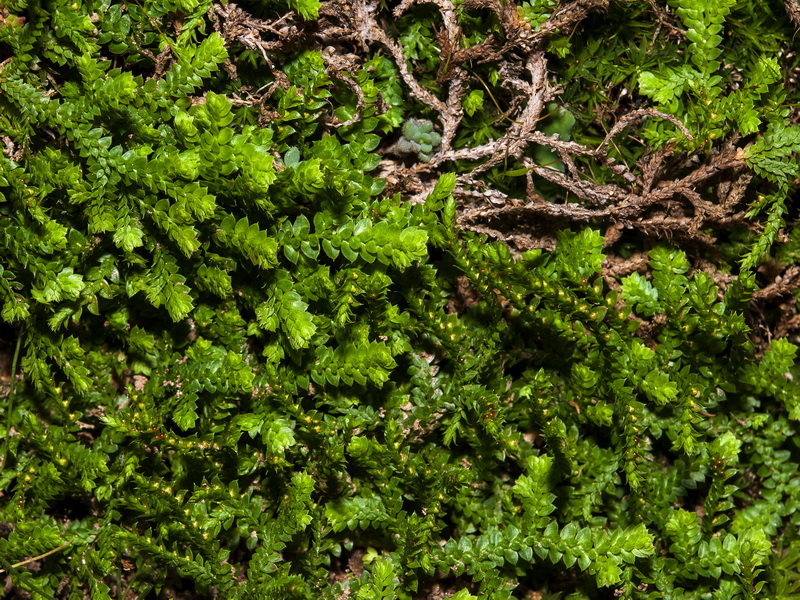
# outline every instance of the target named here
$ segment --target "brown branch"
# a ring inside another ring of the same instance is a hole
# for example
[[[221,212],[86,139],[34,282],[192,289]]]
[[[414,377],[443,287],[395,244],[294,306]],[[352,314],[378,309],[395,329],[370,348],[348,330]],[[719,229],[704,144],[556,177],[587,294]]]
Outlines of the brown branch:
[[[573,193],[576,197],[592,206],[605,206],[623,202],[631,197],[631,192],[614,184],[600,184],[570,176],[553,168],[536,166],[530,158],[523,157],[521,161],[523,165],[529,168],[541,177]]]
[[[526,68],[532,78],[530,83],[514,78],[508,78],[511,82],[526,93],[528,101],[522,112],[513,122],[506,133],[500,138],[477,147],[455,150],[451,150],[444,148],[432,158],[428,164],[428,168],[434,168],[447,161],[479,160],[487,157],[489,159],[474,169],[471,174],[476,175],[489,169],[510,157],[519,158],[533,139],[539,139],[533,133],[551,91],[547,79],[546,60],[542,51],[528,57]]]
[[[572,222],[586,222],[591,220],[608,218],[610,214],[608,209],[599,210],[584,207],[578,204],[530,203],[523,206],[514,205],[509,202],[507,206],[495,207],[486,207],[464,208],[462,216],[465,222],[473,222],[501,216],[508,222],[515,223],[522,218],[532,218],[541,217],[565,220]],[[505,195],[496,191],[492,194],[497,203],[506,199]],[[461,198],[465,195],[454,190],[454,194]]]
[[[635,167],[616,161],[607,151],[624,129],[649,117],[668,120],[689,140],[694,139],[686,126],[673,116],[648,107],[622,115],[595,149],[537,130],[546,104],[560,92],[548,83],[546,57],[538,43],[557,30],[563,31],[580,23],[592,11],[606,9],[609,0],[575,0],[562,3],[537,32],[520,22],[515,4],[496,0],[464,0],[460,9],[489,8],[497,14],[509,42],[501,51],[515,50],[515,57],[498,65],[503,87],[511,92],[505,117],[511,123],[502,137],[471,148],[451,148],[463,115],[461,103],[467,90],[464,61],[500,56],[487,44],[460,49],[462,36],[452,0],[401,0],[392,13],[397,20],[415,4],[434,4],[441,15],[441,27],[435,34],[443,59],[437,75],[439,83],[449,83],[446,100],[438,96],[418,81],[399,41],[391,38],[379,23],[377,0],[353,0],[339,3],[325,2],[318,40],[332,40],[324,52],[328,73],[351,87],[359,98],[359,113],[349,122],[358,120],[365,101],[351,75],[356,65],[342,63],[342,41],[358,42],[364,49],[380,44],[396,64],[403,84],[410,90],[411,96],[439,114],[443,139],[440,150],[427,162],[410,166],[391,157],[393,148],[384,146],[379,171],[391,193],[401,192],[412,202],[423,202],[433,187],[443,163],[479,163],[467,173],[458,174],[453,194],[461,201],[460,225],[512,243],[517,247],[544,247],[543,235],[534,235],[539,223],[605,223],[608,245],[613,244],[624,228],[635,228],[649,237],[667,238],[713,250],[714,237],[703,231],[708,228],[750,227],[739,208],[751,177],[735,141],[700,162],[697,156],[666,162],[675,150],[672,145],[644,157]],[[526,198],[519,200],[491,187],[479,177],[510,157],[525,168]],[[556,203],[545,201],[536,190],[538,177],[557,185],[578,202]],[[559,155],[565,171],[535,163],[527,154],[532,145],[543,145]],[[596,182],[583,169],[593,160],[618,176],[619,180]],[[712,200],[706,192],[714,184],[718,191]]]
[[[537,31],[532,31],[515,23],[516,27],[507,27],[508,19],[506,19],[506,25],[504,29],[509,41],[503,49],[503,52],[516,48],[522,48],[531,51],[542,49],[548,37],[560,31],[568,30],[582,21],[588,16],[590,12],[607,9],[609,5],[609,0],[576,0],[570,3],[562,4],[556,9],[548,20],[543,23]]]
[[[753,300],[767,300],[786,295],[792,295],[794,291],[800,287],[800,266],[792,265],[786,269],[782,275],[778,275],[773,282],[765,287],[754,292],[752,296]]]
[[[735,153],[721,154],[714,157],[707,163],[702,165],[686,176],[680,179],[666,182],[643,195],[634,194],[616,207],[616,215],[622,218],[632,218],[642,213],[645,209],[658,203],[683,195],[688,195],[693,190],[710,180],[721,172],[727,170],[736,170],[744,168],[745,164],[738,151]]]
[[[678,119],[672,115],[652,109],[639,109],[631,112],[621,117],[608,133],[603,141],[596,150],[597,154],[602,155],[606,153],[609,144],[616,135],[631,123],[650,117],[660,118],[675,124],[688,140],[692,141],[694,138],[684,124]]]
[[[290,11],[273,21],[266,21],[254,18],[235,4],[231,3],[226,5],[217,4],[208,10],[216,29],[226,42],[236,41],[246,48],[258,51],[275,78],[275,85],[284,88],[289,88],[288,79],[281,69],[276,68],[269,56],[283,49],[291,41],[295,39],[301,34],[297,27],[289,23],[296,13]],[[280,39],[273,41],[262,40],[261,33],[270,33]],[[226,69],[231,77],[235,72],[235,66],[226,64]]]
[[[784,5],[787,13],[791,21],[795,27],[800,28],[800,2],[797,0],[785,0]]]
[[[386,34],[375,19],[376,5],[362,0],[356,0],[353,4],[353,19],[355,23],[355,34],[364,47],[374,40],[381,43],[391,54],[400,72],[401,78],[415,98],[439,113],[442,126],[441,152],[449,151],[463,115],[462,100],[467,89],[464,83],[465,73],[454,63],[452,73],[448,78],[451,80],[446,101],[442,101],[418,82],[409,69],[402,46]],[[428,0],[438,7],[444,22],[444,35],[450,48],[457,49],[462,35],[457,21],[455,7],[450,0]],[[395,18],[399,18],[408,7],[413,4],[413,0],[408,0],[401,3],[394,11]]]
[[[566,173],[537,166],[525,156],[522,160],[533,172],[573,193],[583,202],[559,204],[544,201],[538,196],[532,197],[523,205],[496,190],[473,190],[466,187],[476,183],[471,174],[458,176],[454,195],[462,200],[461,224],[467,228],[488,227],[496,231],[509,228],[493,224],[502,222],[511,225],[512,233],[505,232],[500,239],[505,239],[528,223],[545,221],[567,223],[605,222],[613,225],[607,230],[609,246],[617,240],[623,227],[634,228],[649,237],[665,238],[692,245],[698,245],[715,252],[715,238],[702,230],[709,227],[716,229],[738,226],[754,227],[745,221],[745,211],[733,212],[734,204],[716,204],[704,198],[697,190],[705,188],[723,172],[733,172],[736,180],[742,182],[735,171],[744,169],[740,152],[735,148],[725,153],[716,155],[684,177],[665,182],[656,188],[643,193],[613,185],[601,185]]]
[[[659,24],[653,39],[654,42],[657,38],[661,27],[663,26],[667,28],[669,32],[677,37],[682,41],[685,40],[686,32],[673,24],[670,20],[669,15],[665,9],[661,7],[653,0],[647,0],[656,16]]]
[[[612,255],[606,257],[603,262],[603,275],[616,278],[627,276],[634,272],[644,273],[646,271],[649,261],[647,254],[643,252],[637,252],[628,258],[624,258]]]
[[[388,50],[394,59],[403,81],[408,87],[412,95],[419,101],[440,113],[446,112],[446,105],[433,94],[422,86],[417,81],[409,70],[407,60],[401,45],[387,36],[375,19],[375,15],[377,7],[376,3],[363,0],[355,0],[353,4],[354,36],[367,48],[370,42],[379,42]]]
[[[357,70],[360,66],[358,63],[358,57],[353,54],[342,55],[337,53],[337,49],[333,46],[328,46],[322,50],[322,58],[326,66],[326,71],[331,78],[341,81],[354,92],[357,98],[356,113],[349,119],[343,122],[330,122],[328,124],[334,127],[343,127],[351,125],[361,120],[362,112],[366,105],[366,99],[363,91],[358,83],[351,78],[350,73]]]
[[[639,162],[639,167],[642,173],[642,189],[645,194],[652,190],[658,180],[658,176],[663,173],[661,167],[665,158],[671,153],[670,148],[666,147],[651,154],[646,154]]]

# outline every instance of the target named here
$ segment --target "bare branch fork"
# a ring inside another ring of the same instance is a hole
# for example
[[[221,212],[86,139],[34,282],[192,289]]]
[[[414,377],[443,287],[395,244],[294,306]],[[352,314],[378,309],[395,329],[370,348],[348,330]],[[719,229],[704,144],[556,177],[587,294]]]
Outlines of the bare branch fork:
[[[524,246],[543,244],[521,240],[520,231],[505,234],[491,223],[508,222],[519,223],[522,231],[525,223],[537,219],[554,219],[566,223],[591,221],[637,228],[649,235],[689,240],[702,245],[712,245],[714,240],[701,230],[706,227],[725,228],[746,225],[743,211],[736,211],[749,179],[740,148],[731,147],[713,156],[686,175],[673,180],[658,181],[671,152],[667,149],[653,154],[635,172],[607,155],[613,139],[628,127],[651,117],[669,121],[689,140],[693,139],[687,127],[674,116],[652,109],[637,109],[621,117],[595,149],[537,131],[546,103],[557,97],[559,91],[549,84],[544,44],[549,34],[580,23],[591,11],[607,8],[607,0],[578,0],[562,5],[535,33],[520,23],[514,7],[494,0],[468,0],[462,4],[463,11],[478,6],[496,11],[508,41],[496,57],[513,50],[516,55],[522,55],[523,69],[507,59],[499,67],[505,88],[515,91],[521,101],[512,103],[511,124],[503,136],[473,148],[452,149],[452,143],[463,115],[461,105],[466,89],[467,71],[457,64],[449,67],[449,87],[444,101],[416,81],[400,43],[390,38],[376,20],[376,2],[353,0],[351,16],[355,38],[364,48],[376,42],[385,48],[397,64],[402,79],[414,98],[438,113],[442,129],[442,146],[429,162],[407,168],[387,156],[380,166],[382,175],[402,171],[402,189],[413,203],[423,201],[435,184],[435,173],[444,163],[473,161],[479,163],[469,172],[458,175],[454,195],[462,201],[460,225]],[[522,202],[488,186],[479,176],[511,157],[527,170],[527,198]],[[441,13],[444,31],[441,37],[452,55],[462,35],[451,0],[429,0]],[[600,184],[582,176],[575,163],[575,156],[598,161],[618,175],[623,183]],[[577,199],[579,203],[552,204],[537,195],[532,174],[556,184]],[[525,152],[534,144],[545,146],[557,153],[566,167],[566,173],[535,163]],[[725,180],[739,183],[718,188],[718,204],[708,200],[698,191],[717,181],[724,172]],[[404,0],[394,9],[393,16],[399,19],[417,0]]]

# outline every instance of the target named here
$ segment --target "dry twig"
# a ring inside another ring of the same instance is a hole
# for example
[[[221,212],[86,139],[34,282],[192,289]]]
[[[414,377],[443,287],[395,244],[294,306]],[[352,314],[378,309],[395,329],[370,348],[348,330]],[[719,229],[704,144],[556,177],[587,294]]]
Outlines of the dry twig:
[[[788,15],[793,24],[800,29],[800,2],[797,0],[785,0],[784,4]]]

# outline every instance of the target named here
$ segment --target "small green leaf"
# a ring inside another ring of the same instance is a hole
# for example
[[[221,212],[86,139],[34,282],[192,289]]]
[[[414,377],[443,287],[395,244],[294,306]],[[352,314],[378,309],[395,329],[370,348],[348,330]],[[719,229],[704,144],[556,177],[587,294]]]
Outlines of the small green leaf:
[[[462,107],[465,113],[470,117],[474,115],[476,111],[483,107],[484,101],[484,90],[473,90],[462,100]]]

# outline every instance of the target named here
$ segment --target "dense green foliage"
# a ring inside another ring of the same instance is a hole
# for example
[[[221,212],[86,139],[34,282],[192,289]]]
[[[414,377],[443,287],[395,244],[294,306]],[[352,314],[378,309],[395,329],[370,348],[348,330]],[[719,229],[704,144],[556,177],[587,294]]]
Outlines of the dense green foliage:
[[[793,28],[780,3],[726,0],[490,1],[419,3],[393,14],[383,3],[262,0],[238,7],[203,0],[10,0],[0,27],[0,297],[8,378],[0,423],[0,566],[21,598],[168,598],[187,590],[192,598],[482,598],[791,599],[800,597],[797,346],[796,292],[800,237],[792,195],[799,174]]]

